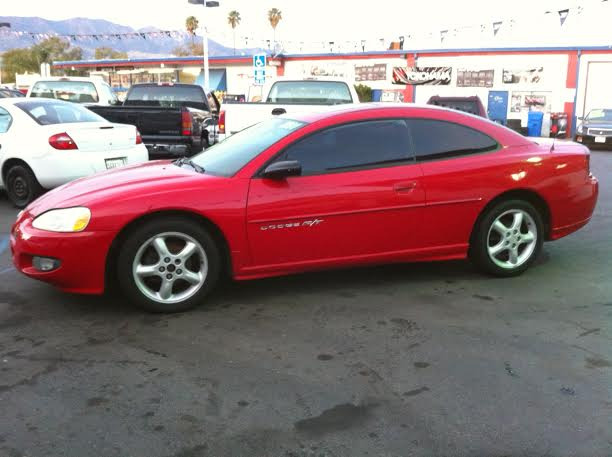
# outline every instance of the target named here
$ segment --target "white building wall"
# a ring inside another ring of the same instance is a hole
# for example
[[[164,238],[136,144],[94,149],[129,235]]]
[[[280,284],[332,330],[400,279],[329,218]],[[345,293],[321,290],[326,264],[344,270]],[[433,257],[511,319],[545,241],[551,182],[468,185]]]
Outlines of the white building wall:
[[[511,112],[512,92],[523,93],[531,93],[546,96],[546,103],[545,112],[563,112],[565,102],[573,102],[574,93],[572,89],[566,89],[568,54],[526,54],[520,55],[506,54],[494,55],[431,56],[430,56],[424,57],[418,57],[416,63],[417,67],[434,67],[441,66],[452,67],[451,80],[451,85],[424,85],[416,87],[415,102],[420,103],[426,103],[430,97],[435,95],[446,96],[470,96],[477,95],[481,100],[486,108],[488,104],[488,97],[489,91],[508,91],[509,101],[508,119],[519,119],[525,116],[525,112]],[[460,68],[472,71],[494,69],[493,87],[457,87],[457,72]],[[503,69],[524,70],[543,67],[542,77],[539,83],[526,83],[504,84],[503,79]]]
[[[355,82],[355,84],[364,84],[369,86],[373,89],[396,90],[401,90],[406,87],[392,84],[392,75],[393,67],[406,65],[406,58],[396,57],[398,58],[356,59],[316,59],[305,61],[289,61],[285,62],[285,77],[297,78],[312,77],[317,75],[326,76],[335,76]],[[371,66],[377,64],[386,64],[386,79],[374,81],[355,81],[355,66]]]

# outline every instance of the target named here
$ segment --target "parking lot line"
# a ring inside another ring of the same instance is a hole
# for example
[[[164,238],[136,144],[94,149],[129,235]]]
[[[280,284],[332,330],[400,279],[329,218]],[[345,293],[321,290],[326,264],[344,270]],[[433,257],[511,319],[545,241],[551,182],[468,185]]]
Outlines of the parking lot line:
[[[11,266],[11,267],[6,268],[2,270],[0,270],[0,275],[2,275],[8,273],[12,271],[15,271],[14,267]]]
[[[0,255],[2,255],[4,251],[8,248],[9,244],[9,237],[7,236],[2,236],[4,237],[0,237]]]

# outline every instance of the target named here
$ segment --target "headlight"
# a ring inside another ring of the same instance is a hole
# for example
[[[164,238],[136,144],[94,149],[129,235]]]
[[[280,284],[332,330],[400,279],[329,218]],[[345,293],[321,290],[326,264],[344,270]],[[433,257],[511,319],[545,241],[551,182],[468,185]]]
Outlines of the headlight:
[[[584,133],[584,129],[582,124],[581,124],[577,126],[576,132],[580,134],[583,134]]]
[[[91,212],[88,208],[82,207],[69,208],[50,210],[35,218],[32,224],[34,228],[47,231],[58,232],[79,232],[84,230],[87,226],[91,218]]]

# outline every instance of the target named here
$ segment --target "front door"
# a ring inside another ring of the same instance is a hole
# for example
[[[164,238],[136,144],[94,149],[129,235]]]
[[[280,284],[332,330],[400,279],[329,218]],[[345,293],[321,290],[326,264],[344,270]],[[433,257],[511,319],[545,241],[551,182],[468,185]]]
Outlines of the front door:
[[[365,259],[408,250],[418,246],[425,194],[421,182],[421,167],[413,161],[405,120],[384,119],[348,124],[326,129],[299,140],[283,151],[275,160],[298,160],[302,167],[302,175],[279,180],[254,177],[250,185],[247,213],[248,234],[254,268],[307,264],[321,262],[341,262],[354,258]]]

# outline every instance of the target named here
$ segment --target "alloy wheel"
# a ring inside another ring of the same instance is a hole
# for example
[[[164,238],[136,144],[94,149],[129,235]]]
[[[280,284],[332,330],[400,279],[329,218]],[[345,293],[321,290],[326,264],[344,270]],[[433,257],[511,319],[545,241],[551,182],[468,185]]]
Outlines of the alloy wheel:
[[[178,232],[166,232],[151,237],[141,245],[136,254],[132,266],[132,273],[135,284],[142,294],[150,299],[163,304],[173,304],[187,300],[199,291],[205,283],[208,275],[208,260],[205,250],[197,240],[186,234]]]
[[[490,260],[499,267],[508,270],[516,269],[529,260],[533,254],[536,248],[538,240],[538,231],[536,223],[529,213],[521,209],[512,209],[502,213],[494,220],[489,229],[487,237],[487,250]]]

